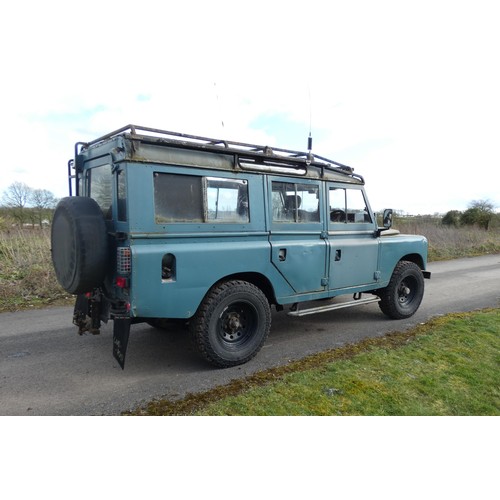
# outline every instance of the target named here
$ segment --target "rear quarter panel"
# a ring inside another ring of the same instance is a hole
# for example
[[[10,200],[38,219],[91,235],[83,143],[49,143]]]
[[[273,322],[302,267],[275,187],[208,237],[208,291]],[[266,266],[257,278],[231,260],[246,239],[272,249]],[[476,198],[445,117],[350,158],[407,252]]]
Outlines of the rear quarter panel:
[[[288,295],[294,292],[269,261],[271,251],[267,235],[250,237],[239,240],[233,237],[205,238],[178,238],[154,242],[150,240],[138,241],[132,246],[132,291],[131,300],[133,316],[148,317],[189,318],[195,313],[200,303],[210,288],[219,281],[230,276],[246,273],[260,274],[271,282],[276,294]],[[168,252],[176,257],[176,273],[172,280],[162,280],[162,258]]]

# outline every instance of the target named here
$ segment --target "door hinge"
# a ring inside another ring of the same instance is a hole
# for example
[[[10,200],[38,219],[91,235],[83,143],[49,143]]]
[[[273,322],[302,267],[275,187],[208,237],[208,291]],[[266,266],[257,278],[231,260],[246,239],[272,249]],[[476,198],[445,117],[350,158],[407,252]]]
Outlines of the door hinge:
[[[374,274],[374,279],[375,281],[379,281],[381,278],[381,271],[375,271]]]
[[[321,286],[325,286],[324,287],[328,286],[329,282],[329,279],[327,278],[322,278],[321,281]]]

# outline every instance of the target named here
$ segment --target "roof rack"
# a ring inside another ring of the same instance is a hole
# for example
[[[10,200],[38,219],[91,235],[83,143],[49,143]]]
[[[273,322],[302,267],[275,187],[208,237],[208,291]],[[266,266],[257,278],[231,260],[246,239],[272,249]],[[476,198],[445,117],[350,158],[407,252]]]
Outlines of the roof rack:
[[[207,150],[213,152],[235,153],[242,157],[251,158],[253,162],[271,163],[281,163],[288,167],[295,168],[303,168],[311,165],[338,172],[355,177],[364,182],[363,176],[353,173],[354,169],[348,166],[321,156],[314,155],[310,152],[303,152],[280,148],[205,137],[130,124],[87,143],[76,143],[85,148],[120,135],[125,135],[134,140],[158,144],[170,144],[183,148]]]

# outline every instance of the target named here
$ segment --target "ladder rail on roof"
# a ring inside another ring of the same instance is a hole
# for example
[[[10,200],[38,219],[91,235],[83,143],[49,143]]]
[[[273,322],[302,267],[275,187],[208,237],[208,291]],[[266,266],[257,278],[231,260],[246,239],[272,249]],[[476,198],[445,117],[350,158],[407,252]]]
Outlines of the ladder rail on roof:
[[[263,159],[267,158],[280,161],[287,160],[297,160],[301,163],[314,163],[321,167],[342,172],[364,180],[359,174],[353,174],[353,168],[325,157],[304,152],[277,147],[263,146],[242,142],[210,138],[196,135],[164,130],[155,128],[129,124],[96,139],[86,143],[78,143],[85,148],[99,143],[120,135],[130,133],[131,139],[144,140],[151,139],[178,145],[184,147],[205,148],[203,147],[213,148],[218,151],[224,151],[241,154],[249,154]],[[140,135],[138,131],[145,132],[153,135]]]

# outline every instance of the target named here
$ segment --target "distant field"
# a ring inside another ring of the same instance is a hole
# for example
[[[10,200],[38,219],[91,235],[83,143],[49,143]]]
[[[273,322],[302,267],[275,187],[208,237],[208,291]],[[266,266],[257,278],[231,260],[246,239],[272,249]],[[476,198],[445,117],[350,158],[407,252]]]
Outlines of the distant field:
[[[473,226],[455,227],[442,225],[439,220],[423,220],[417,217],[411,218],[396,218],[394,228],[399,230],[403,233],[424,235],[429,240],[429,261],[447,260],[464,257],[469,257],[496,253],[500,253],[500,229],[498,228],[488,231]]]
[[[0,312],[11,311],[33,307],[39,307],[57,303],[69,303],[72,298],[58,284],[52,267],[50,251],[50,229],[32,229],[4,231],[0,232]]]
[[[58,284],[52,266],[50,252],[50,229],[13,229],[9,231],[0,231],[0,312],[11,311],[33,307],[41,307],[53,304],[71,303],[72,299]],[[444,226],[433,220],[422,220],[418,218],[396,218],[394,227],[403,233],[422,234],[429,239],[429,260],[434,261],[496,253],[500,253],[500,229],[486,231],[472,227],[457,228]]]

